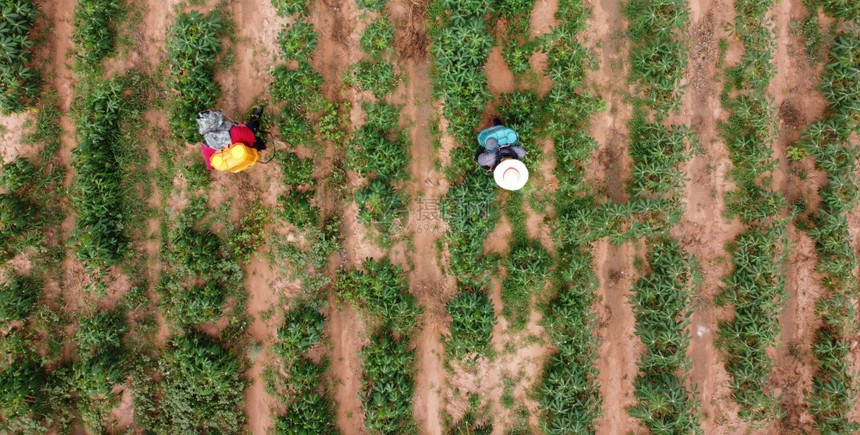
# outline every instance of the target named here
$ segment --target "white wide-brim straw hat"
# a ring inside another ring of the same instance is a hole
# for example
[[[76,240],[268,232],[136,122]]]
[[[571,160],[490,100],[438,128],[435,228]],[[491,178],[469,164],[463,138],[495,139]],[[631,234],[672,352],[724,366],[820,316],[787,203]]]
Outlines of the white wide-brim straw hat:
[[[520,189],[525,186],[529,177],[529,173],[527,168],[520,160],[512,159],[507,159],[498,164],[494,171],[494,179],[498,186],[506,190],[515,191]]]

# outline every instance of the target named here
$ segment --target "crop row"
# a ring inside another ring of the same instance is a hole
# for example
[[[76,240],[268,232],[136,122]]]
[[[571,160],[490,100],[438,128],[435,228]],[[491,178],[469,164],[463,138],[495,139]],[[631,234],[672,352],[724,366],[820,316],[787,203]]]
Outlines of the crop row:
[[[492,303],[488,297],[489,271],[498,266],[498,257],[484,254],[484,241],[493,229],[500,213],[494,206],[497,194],[491,178],[475,165],[473,158],[475,141],[473,133],[480,123],[486,102],[490,99],[484,68],[493,42],[485,17],[493,2],[486,0],[469,1],[435,0],[428,5],[428,35],[431,40],[430,50],[433,61],[433,96],[442,101],[442,114],[448,123],[443,131],[454,139],[456,146],[450,152],[450,165],[447,169],[447,176],[450,187],[438,205],[448,226],[444,239],[449,256],[447,273],[455,278],[457,293],[447,303],[446,310],[451,317],[450,336],[445,339],[446,354],[455,359],[472,358],[487,353],[496,319]],[[476,412],[481,400],[471,400],[466,416],[455,427],[468,431],[488,430],[487,425],[479,425]]]
[[[293,277],[301,280],[304,293],[290,308],[279,330],[274,352],[280,358],[267,368],[268,389],[270,396],[277,398],[285,412],[274,409],[276,433],[337,433],[334,406],[330,393],[333,387],[325,381],[328,364],[327,358],[311,358],[308,351],[321,343],[325,325],[324,309],[326,305],[319,290],[330,280],[321,274],[329,255],[337,245],[337,222],[327,222],[312,202],[318,185],[314,176],[314,158],[301,158],[295,151],[300,146],[318,150],[317,133],[322,125],[318,111],[331,111],[335,108],[321,97],[322,77],[313,71],[308,63],[317,45],[316,34],[304,15],[307,5],[305,1],[295,2],[290,7],[282,2],[272,1],[283,17],[292,17],[293,22],[283,28],[279,35],[282,59],[297,62],[299,68],[292,70],[282,65],[274,70],[270,91],[279,110],[276,116],[280,134],[292,149],[278,150],[277,158],[287,190],[279,199],[280,217],[296,227],[311,246],[304,247],[294,242],[272,243],[276,254],[285,258],[295,272]]]
[[[816,310],[823,320],[815,335],[813,350],[817,365],[812,388],[807,397],[818,430],[822,433],[848,433],[860,430],[859,424],[848,417],[854,407],[856,388],[852,387],[854,375],[849,358],[851,340],[858,328],[855,305],[852,300],[856,299],[858,282],[854,273],[859,263],[851,243],[847,217],[860,200],[858,189],[858,149],[849,142],[849,135],[860,128],[857,116],[860,99],[860,31],[855,26],[836,36],[834,40],[825,74],[822,81],[822,90],[830,106],[826,118],[815,122],[808,127],[799,144],[815,159],[817,167],[827,172],[829,183],[818,190],[822,203],[809,222],[809,234],[815,240],[823,286],[829,294],[817,302]]]
[[[174,138],[189,142],[198,142],[199,136],[195,120],[198,112],[207,108],[213,108],[220,94],[220,89],[214,78],[218,62],[224,59],[219,54],[222,48],[221,39],[230,22],[216,9],[205,15],[197,11],[180,13],[168,31],[167,42],[167,54],[170,67],[170,86],[176,94],[177,98],[171,100],[168,111],[170,127]]]
[[[73,200],[77,214],[74,236],[78,243],[77,256],[90,267],[103,267],[118,263],[130,247],[130,241],[125,229],[126,223],[123,215],[125,191],[120,158],[124,144],[121,130],[122,118],[128,114],[123,92],[125,88],[120,80],[113,80],[96,85],[91,89],[86,90],[77,123],[78,146],[72,151],[72,164],[76,171]]]
[[[415,330],[421,310],[416,304],[415,298],[409,292],[404,271],[386,259],[380,260],[367,259],[361,268],[344,272],[338,279],[337,290],[345,299],[362,308],[366,313],[372,329],[370,343],[362,349],[364,371],[360,396],[364,405],[366,429],[374,433],[405,433],[415,431],[415,423],[412,417],[412,398],[414,391],[414,350],[410,349],[409,338]]]
[[[73,22],[74,32],[72,38],[77,50],[77,57],[81,65],[88,68],[96,69],[100,67],[103,60],[115,53],[117,38],[117,23],[124,17],[124,10],[119,0],[79,0],[75,8]]]
[[[449,121],[448,133],[455,137],[459,146],[451,151],[450,188],[440,204],[450,229],[446,232],[447,247],[450,254],[449,271],[456,279],[458,294],[448,303],[447,310],[452,317],[451,336],[446,342],[446,349],[451,354],[461,356],[486,350],[496,320],[487,294],[488,272],[496,263],[484,255],[483,241],[492,230],[499,215],[491,206],[495,201],[496,193],[491,178],[477,168],[473,160],[473,131],[480,122],[480,116],[489,97],[483,70],[492,43],[484,18],[489,5],[487,1],[465,2],[438,0],[429,5],[430,27],[428,32],[432,40],[431,52],[434,64],[434,95],[443,100],[443,115]]]
[[[0,83],[0,110],[5,113],[22,111],[34,103],[39,93],[40,77],[37,70],[31,67],[33,57],[31,33],[38,13],[38,6],[31,0],[7,0],[0,7],[3,19],[0,23]]]
[[[633,120],[629,123],[630,135],[629,153],[633,161],[632,178],[628,187],[632,203],[645,205],[633,205],[629,230],[621,232],[637,237],[645,235],[645,261],[639,265],[643,276],[634,283],[631,301],[636,322],[635,332],[645,347],[638,362],[639,372],[633,383],[637,403],[626,410],[629,414],[639,419],[652,431],[658,433],[700,433],[696,403],[684,382],[690,365],[686,352],[689,341],[687,329],[691,312],[690,301],[693,284],[693,259],[678,242],[666,234],[670,228],[679,222],[683,211],[682,197],[686,180],[679,166],[690,157],[690,149],[696,138],[688,126],[670,124],[666,118],[679,110],[684,90],[680,83],[687,65],[687,46],[683,41],[689,13],[687,2],[675,0],[636,0],[625,3],[624,14],[629,21],[631,78],[636,84],[633,103]]]
[[[587,91],[584,84],[591,54],[578,40],[585,29],[589,11],[581,0],[560,0],[555,17],[558,25],[550,36],[551,41],[548,54],[548,70],[554,85],[547,98],[546,112],[554,114],[545,129],[554,142],[556,166],[554,172],[560,186],[555,193],[554,208],[557,215],[552,230],[556,253],[553,277],[555,293],[545,305],[543,324],[556,351],[548,359],[540,383],[538,399],[544,416],[542,425],[547,434],[594,433],[601,411],[601,405],[595,364],[597,340],[593,333],[597,321],[592,311],[598,280],[592,268],[591,247],[587,238],[583,237],[584,223],[594,218],[596,203],[584,181],[584,165],[597,143],[587,133],[591,116],[602,108],[602,102]]]
[[[727,121],[719,123],[718,128],[730,152],[729,157],[733,164],[732,175],[738,189],[726,194],[727,217],[736,217],[747,227],[730,246],[733,268],[716,302],[734,306],[734,318],[719,325],[717,345],[724,352],[726,370],[732,378],[733,397],[740,406],[739,416],[746,421],[762,422],[777,418],[781,412],[776,399],[768,386],[772,362],[765,350],[774,344],[779,332],[778,314],[782,312],[784,297],[784,256],[781,249],[786,224],[777,218],[785,203],[781,195],[772,189],[770,174],[778,165],[771,148],[776,132],[774,109],[766,90],[775,72],[772,59],[775,43],[766,14],[772,2],[765,0],[743,0],[735,2],[736,17],[730,31],[743,44],[744,52],[739,62],[726,70],[726,82],[722,96],[723,105],[729,114]]]

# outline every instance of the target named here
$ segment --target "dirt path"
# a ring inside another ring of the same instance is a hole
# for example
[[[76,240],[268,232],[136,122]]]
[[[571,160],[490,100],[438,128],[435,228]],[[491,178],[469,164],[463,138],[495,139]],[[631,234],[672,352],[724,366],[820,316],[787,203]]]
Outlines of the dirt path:
[[[220,81],[223,93],[222,109],[238,117],[250,110],[252,104],[267,98],[269,85],[272,80],[269,72],[278,63],[280,49],[277,37],[287,20],[278,16],[277,11],[270,0],[232,0],[230,7],[236,30],[236,42],[233,48],[235,63],[231,66],[230,74],[224,75]]]
[[[442,336],[448,329],[445,305],[454,292],[454,280],[445,277],[439,264],[437,241],[443,234],[444,222],[434,212],[434,206],[447,189],[444,176],[435,169],[436,155],[431,128],[436,113],[432,93],[431,65],[427,50],[427,38],[424,23],[425,14],[422,6],[410,0],[395,0],[389,3],[388,12],[395,25],[397,57],[405,60],[403,67],[406,77],[405,105],[401,113],[401,125],[408,130],[411,147],[410,173],[413,175],[407,186],[407,192],[413,199],[409,210],[408,227],[413,233],[411,254],[411,262],[414,266],[409,275],[410,290],[424,310],[420,331],[415,339],[417,371],[415,379],[415,395],[413,399],[413,412],[422,434],[442,434],[441,410],[445,407],[441,391],[446,382]]]
[[[327,334],[331,341],[330,359],[332,364],[329,373],[335,386],[335,401],[338,428],[344,433],[365,433],[363,407],[358,395],[361,384],[360,351],[368,339],[361,333],[364,329],[359,315],[349,305],[339,305],[336,294],[331,294],[329,300],[330,309],[328,313]],[[344,91],[341,79],[347,68],[358,60],[360,54],[359,43],[360,34],[355,27],[359,15],[354,2],[341,2],[333,0],[318,0],[312,4],[309,20],[318,35],[318,45],[313,57],[309,61],[314,69],[324,77],[323,94],[330,102],[345,101],[355,103],[352,93]],[[359,264],[354,255],[356,251],[354,247],[361,244],[356,226],[354,213],[347,213],[343,206],[344,199],[330,194],[324,200],[324,207],[342,216],[341,232],[343,239],[343,246],[346,256],[340,259],[344,267]],[[321,164],[331,168],[333,160],[342,158],[342,150],[328,143]]]
[[[594,264],[600,283],[598,291],[600,322],[599,334],[601,343],[598,350],[598,381],[603,402],[602,415],[596,424],[598,433],[613,433],[642,432],[644,428],[640,421],[627,414],[626,408],[635,404],[633,381],[638,372],[637,361],[645,348],[634,334],[635,321],[629,299],[633,279],[633,266],[634,248],[629,242],[619,246],[611,245],[607,238],[596,243],[594,250]]]
[[[606,103],[609,109],[594,116],[591,122],[590,135],[598,142],[598,151],[591,156],[585,165],[586,171],[585,178],[600,188],[600,193],[617,202],[625,202],[627,198],[626,181],[631,177],[632,161],[627,153],[627,124],[632,116],[632,109],[626,100],[631,91],[627,81],[629,69],[627,40],[624,33],[627,25],[621,14],[621,3],[616,0],[601,0],[593,2],[593,13],[589,19],[584,45],[595,53],[600,65],[598,71],[588,71],[586,83],[596,88],[596,92]]]
[[[591,122],[590,134],[597,142],[598,148],[586,164],[586,180],[598,187],[598,196],[619,203],[627,201],[626,182],[631,175],[632,162],[627,152],[627,124],[632,115],[627,98],[631,93],[628,81],[628,43],[624,32],[627,25],[621,14],[621,3],[613,0],[602,0],[592,3],[593,13],[589,20],[584,44],[597,55],[600,69],[588,73],[587,81],[607,104],[608,110],[595,115]],[[599,305],[595,306],[600,318],[600,326],[597,332],[601,342],[598,352],[598,381],[603,402],[602,417],[595,423],[599,433],[619,433],[644,430],[640,423],[626,413],[626,407],[633,404],[633,381],[638,370],[636,364],[642,346],[634,334],[635,321],[628,300],[633,278],[633,247],[629,244],[614,246],[605,239],[595,245],[593,267],[600,283],[598,291]]]
[[[733,20],[734,9],[730,0],[694,0],[690,2],[691,16],[688,37],[690,47],[689,64],[684,80],[689,86],[684,96],[680,114],[674,117],[673,122],[691,125],[698,136],[702,147],[702,153],[695,153],[683,169],[689,180],[684,194],[685,213],[680,224],[673,228],[672,235],[700,262],[703,283],[693,296],[688,355],[692,362],[687,386],[701,401],[701,425],[706,433],[726,433],[746,427],[737,417],[737,408],[732,401],[728,375],[724,368],[722,358],[714,343],[718,322],[730,315],[729,310],[717,307],[713,299],[719,294],[723,278],[731,272],[731,259],[724,247],[744,229],[737,220],[727,221],[724,216],[726,192],[735,189],[729,172],[732,166],[728,158],[728,150],[717,132],[717,122],[725,118],[720,102],[723,73],[717,66],[719,55],[718,41],[725,37],[724,24]]]
[[[785,197],[790,205],[801,198],[816,209],[819,202],[817,190],[826,180],[825,175],[810,165],[792,164],[786,159],[787,149],[795,144],[808,124],[823,115],[826,103],[817,89],[820,79],[821,70],[810,67],[806,57],[804,44],[790,28],[791,22],[803,18],[807,12],[800,1],[778,3],[773,12],[778,43],[774,61],[778,71],[770,87],[778,111],[780,132],[774,145],[774,153],[780,160],[780,168],[774,176],[774,184]],[[823,290],[820,285],[820,277],[816,270],[817,258],[813,241],[803,232],[791,225],[788,234],[789,243],[793,251],[788,260],[786,283],[787,300],[785,311],[780,317],[781,332],[776,350],[775,367],[771,383],[777,394],[782,394],[781,405],[787,416],[774,426],[780,431],[812,431],[812,417],[805,399],[805,391],[810,389],[815,369],[815,362],[811,352],[815,331],[819,322],[814,309],[815,302],[822,296]]]

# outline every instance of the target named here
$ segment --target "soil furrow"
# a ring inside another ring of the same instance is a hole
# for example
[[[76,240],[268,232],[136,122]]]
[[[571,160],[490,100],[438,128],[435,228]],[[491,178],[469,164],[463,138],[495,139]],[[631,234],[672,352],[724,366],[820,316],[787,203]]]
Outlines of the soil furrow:
[[[434,145],[431,127],[436,115],[432,93],[431,67],[424,24],[425,13],[420,5],[408,0],[394,0],[389,5],[389,12],[394,23],[397,54],[404,59],[403,68],[406,78],[405,104],[401,113],[401,123],[408,131],[411,146],[410,171],[413,175],[407,186],[407,191],[413,199],[409,212],[407,228],[413,233],[410,263],[414,265],[409,276],[410,291],[416,298],[424,313],[415,342],[417,371],[415,379],[415,395],[413,399],[413,413],[422,434],[441,434],[443,429],[441,413],[445,406],[442,390],[447,382],[444,364],[445,353],[441,336],[447,332],[448,325],[445,305],[454,292],[454,283],[443,275],[437,243],[444,227],[437,211],[440,198],[447,188],[443,175],[436,170],[437,150]]]
[[[796,144],[806,126],[823,115],[826,103],[817,89],[821,72],[810,66],[807,59],[804,44],[790,28],[792,21],[801,19],[806,13],[801,2],[782,2],[773,10],[777,39],[777,49],[775,53],[776,75],[770,86],[770,92],[774,97],[779,119],[779,132],[774,145],[774,155],[780,159],[779,169],[774,174],[774,184],[786,199],[790,208],[798,199],[817,206],[817,190],[825,180],[825,175],[812,166],[792,162],[787,159],[787,150]],[[782,394],[780,404],[786,416],[774,425],[777,431],[812,431],[812,417],[805,399],[805,391],[810,390],[815,369],[815,362],[811,349],[819,322],[814,309],[815,302],[824,294],[820,284],[820,276],[815,269],[818,262],[814,243],[807,235],[792,225],[787,234],[791,251],[786,270],[786,309],[780,317],[781,332],[777,344],[773,376],[770,382],[777,394]]]
[[[692,362],[687,387],[697,395],[701,404],[701,423],[705,433],[723,433],[718,429],[727,418],[730,426],[738,424],[733,418],[737,410],[725,408],[731,405],[728,377],[713,341],[719,319],[725,317],[724,310],[715,305],[714,300],[720,290],[723,278],[729,273],[731,268],[726,246],[743,228],[737,220],[726,221],[723,214],[725,210],[724,195],[735,186],[728,173],[731,168],[725,143],[717,136],[717,123],[722,115],[719,95],[722,73],[717,65],[719,60],[719,40],[725,37],[724,24],[732,20],[733,7],[729,0],[695,0],[690,2],[691,20],[688,35],[690,43],[690,63],[684,81],[689,87],[684,96],[681,112],[677,117],[677,123],[693,126],[702,147],[683,167],[688,180],[684,197],[685,213],[680,224],[673,228],[672,235],[679,240],[685,250],[695,256],[700,263],[703,282],[693,299],[688,356]]]

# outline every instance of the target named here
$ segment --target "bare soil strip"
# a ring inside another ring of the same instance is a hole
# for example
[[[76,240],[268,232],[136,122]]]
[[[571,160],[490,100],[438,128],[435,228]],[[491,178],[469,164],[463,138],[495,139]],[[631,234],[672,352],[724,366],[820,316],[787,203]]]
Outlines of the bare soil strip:
[[[728,375],[723,366],[722,359],[714,344],[718,321],[726,317],[726,310],[715,306],[714,299],[720,291],[722,280],[731,270],[730,258],[725,248],[743,228],[737,220],[726,221],[723,214],[725,210],[724,197],[726,192],[734,189],[734,184],[728,174],[731,168],[727,148],[717,133],[717,123],[723,116],[720,103],[720,91],[723,78],[721,69],[717,65],[719,58],[718,39],[725,38],[724,23],[732,21],[733,7],[729,0],[694,0],[690,2],[691,16],[688,37],[690,44],[690,63],[684,81],[689,87],[684,96],[682,109],[676,120],[680,124],[691,125],[698,136],[702,147],[702,153],[695,153],[683,169],[688,179],[684,200],[686,204],[683,220],[672,230],[672,234],[700,263],[704,282],[693,299],[688,356],[692,362],[687,387],[698,395],[701,403],[701,424],[706,433],[723,433],[728,428],[745,426],[735,417],[737,412],[731,400]]]
[[[599,70],[589,72],[587,81],[607,104],[608,110],[597,114],[592,120],[590,134],[597,142],[598,148],[586,165],[585,179],[597,188],[597,197],[621,203],[627,201],[626,180],[630,179],[632,162],[627,152],[627,124],[633,115],[627,99],[631,93],[627,79],[629,70],[626,32],[626,23],[621,14],[621,1],[601,0],[593,3],[593,14],[590,19],[585,45],[598,55]],[[596,423],[599,432],[614,433],[645,430],[640,422],[627,414],[626,408],[634,403],[632,383],[638,370],[636,363],[643,347],[634,333],[635,320],[628,299],[634,277],[633,262],[634,250],[631,244],[613,246],[605,239],[594,245],[594,269],[599,279],[598,297],[600,302],[595,307],[601,320],[597,334],[602,341],[598,351],[598,381],[603,402],[601,418]]]
[[[780,160],[780,166],[774,177],[774,183],[790,205],[803,198],[812,207],[817,208],[819,200],[817,192],[827,176],[812,166],[787,161],[787,149],[796,144],[806,126],[823,114],[827,104],[817,89],[822,69],[809,66],[803,41],[790,28],[791,22],[807,15],[802,2],[781,2],[772,13],[776,25],[777,47],[775,58],[777,73],[770,87],[778,111],[780,131],[776,141],[774,153]],[[776,348],[775,367],[771,385],[782,397],[780,405],[786,413],[785,417],[774,425],[776,431],[813,431],[812,416],[805,400],[805,391],[810,389],[815,371],[815,362],[811,349],[819,322],[813,305],[824,294],[820,284],[820,276],[815,269],[818,263],[814,243],[807,234],[791,225],[788,232],[789,244],[793,251],[788,259],[786,282],[787,300],[784,313],[780,317],[781,334]]]
[[[329,299],[330,308],[327,317],[327,336],[331,342],[330,358],[331,362],[330,375],[336,391],[335,396],[338,429],[344,433],[364,433],[364,412],[358,394],[360,387],[361,372],[360,351],[367,339],[363,334],[364,328],[359,315],[348,305],[339,305],[336,294],[332,293]],[[310,64],[325,79],[322,87],[324,96],[331,102],[347,101],[355,106],[355,94],[345,91],[341,79],[347,68],[358,60],[360,53],[358,46],[360,34],[355,27],[359,14],[353,1],[318,0],[312,4],[309,20],[318,35],[318,45]],[[340,211],[342,218],[341,230],[345,257],[340,259],[345,266],[358,265],[364,259],[354,254],[364,245],[356,221],[356,210],[343,209],[343,199],[329,193],[324,200],[323,209]],[[321,164],[330,168],[334,159],[342,159],[342,149],[328,143]]]
[[[431,127],[437,115],[432,94],[431,64],[428,51],[428,40],[424,22],[425,14],[422,6],[410,0],[393,0],[388,7],[388,13],[395,26],[396,55],[405,61],[401,65],[406,76],[405,103],[401,113],[401,125],[408,130],[411,147],[410,171],[413,176],[407,185],[407,192],[413,200],[409,212],[407,228],[413,233],[410,261],[414,266],[409,275],[410,291],[417,299],[424,312],[419,331],[415,339],[417,372],[415,379],[415,395],[413,399],[413,412],[421,434],[442,434],[441,412],[445,405],[441,391],[446,382],[442,334],[447,333],[448,323],[445,307],[454,290],[454,281],[445,277],[440,266],[437,240],[443,235],[444,225],[438,212],[438,202],[447,189],[443,174],[436,171],[437,151],[434,145]]]

